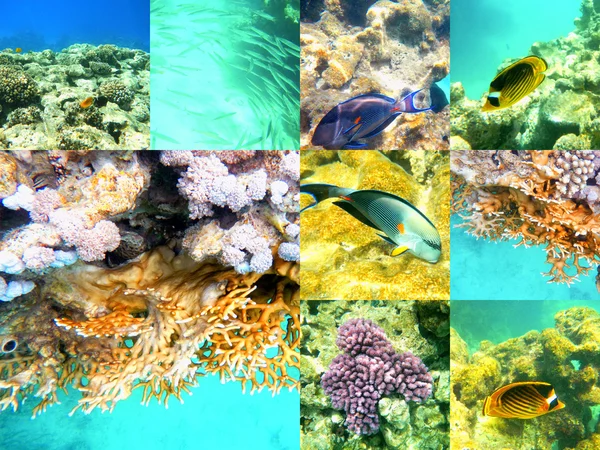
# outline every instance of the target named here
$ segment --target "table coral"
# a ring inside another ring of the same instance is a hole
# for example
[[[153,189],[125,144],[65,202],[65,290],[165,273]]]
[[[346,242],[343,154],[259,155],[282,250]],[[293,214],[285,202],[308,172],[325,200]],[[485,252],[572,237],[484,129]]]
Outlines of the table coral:
[[[37,397],[36,415],[58,400],[57,390],[71,387],[83,393],[77,408],[87,413],[96,408],[111,410],[137,388],[144,389],[144,403],[154,398],[166,404],[171,396],[179,398],[204,375],[217,374],[224,381],[238,381],[247,391],[298,389],[300,325],[298,264],[292,250],[297,243],[298,154],[291,152],[223,152],[218,160],[231,180],[248,180],[259,172],[258,194],[251,193],[241,210],[212,197],[210,217],[196,219],[181,188],[187,167],[177,165],[216,157],[208,152],[163,153],[139,152],[48,151],[0,153],[4,167],[16,167],[13,185],[8,178],[5,201],[13,210],[0,205],[2,239],[0,248],[0,360],[0,409],[17,409],[26,398]],[[214,253],[202,255],[192,244],[211,231],[210,240],[223,233]],[[289,188],[273,203],[269,185],[276,181],[286,182]],[[222,249],[241,251],[240,264],[226,263],[228,253]],[[277,251],[284,242],[292,247],[281,251],[286,260]]]
[[[494,241],[516,239],[516,245],[530,246],[535,245],[545,246],[546,260],[551,265],[550,270],[542,275],[549,277],[549,282],[569,284],[579,280],[580,275],[585,276],[592,268],[600,263],[600,188],[596,185],[600,180],[600,151],[566,151],[546,150],[542,151],[499,151],[491,152],[471,151],[453,152],[452,159],[453,210],[465,220],[462,226],[468,233]]]
[[[589,425],[592,413],[590,408],[596,406],[600,400],[600,390],[597,385],[600,367],[599,351],[600,335],[600,314],[592,308],[575,307],[558,312],[554,317],[555,327],[546,329],[541,332],[531,331],[522,336],[495,345],[488,341],[482,342],[478,351],[469,356],[462,348],[467,345],[453,329],[452,344],[451,433],[452,447],[491,450],[499,448],[533,448],[542,450],[574,448],[588,448],[590,442],[597,439]],[[499,387],[514,382],[532,380],[550,382],[555,388],[558,398],[567,405],[559,412],[528,421],[481,417],[483,400]]]

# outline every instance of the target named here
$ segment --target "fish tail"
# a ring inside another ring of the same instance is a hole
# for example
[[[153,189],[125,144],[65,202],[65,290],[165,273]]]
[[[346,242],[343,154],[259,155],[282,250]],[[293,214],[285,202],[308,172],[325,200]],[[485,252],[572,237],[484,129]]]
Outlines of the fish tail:
[[[424,89],[420,89],[413,92],[404,97],[398,104],[398,110],[402,110],[404,112],[411,113],[415,113],[424,112],[432,109],[432,107],[425,108],[421,109],[416,107],[414,103],[414,100],[417,94]]]
[[[301,212],[313,207],[322,201],[331,198],[339,197],[341,195],[347,195],[355,191],[353,189],[341,188],[334,185],[322,183],[313,183],[309,184],[300,185],[300,192],[310,195],[315,201],[315,202],[301,210]]]

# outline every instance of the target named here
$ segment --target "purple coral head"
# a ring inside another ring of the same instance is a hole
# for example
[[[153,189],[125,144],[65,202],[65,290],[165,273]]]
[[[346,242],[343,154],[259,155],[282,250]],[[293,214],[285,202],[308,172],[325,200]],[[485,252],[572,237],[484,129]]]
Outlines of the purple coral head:
[[[336,344],[344,353],[335,357],[326,373],[322,376],[321,385],[324,391],[331,399],[333,408],[345,410],[347,416],[345,423],[349,430],[357,434],[375,434],[379,428],[379,419],[377,411],[378,400],[382,397],[396,392],[404,395],[405,399],[420,402],[424,401],[431,395],[433,380],[427,368],[419,358],[408,352],[401,355],[395,352],[384,331],[370,320],[360,319],[351,319],[339,328]]]

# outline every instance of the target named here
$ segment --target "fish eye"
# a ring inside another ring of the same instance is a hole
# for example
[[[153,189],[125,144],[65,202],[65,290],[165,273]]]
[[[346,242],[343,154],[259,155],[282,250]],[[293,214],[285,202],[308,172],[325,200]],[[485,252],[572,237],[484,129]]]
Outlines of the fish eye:
[[[5,341],[2,345],[2,352],[6,353],[10,353],[14,351],[18,345],[16,340],[12,339]]]

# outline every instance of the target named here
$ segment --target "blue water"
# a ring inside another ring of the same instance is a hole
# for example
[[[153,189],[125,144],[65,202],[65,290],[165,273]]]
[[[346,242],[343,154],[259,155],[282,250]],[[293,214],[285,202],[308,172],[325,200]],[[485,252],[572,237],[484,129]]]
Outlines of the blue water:
[[[481,341],[487,340],[497,344],[512,338],[518,337],[532,330],[542,331],[547,328],[554,328],[554,315],[559,312],[574,307],[590,307],[600,312],[600,306],[597,301],[582,301],[572,300],[550,301],[453,301],[451,303],[451,323],[453,327],[467,344],[471,354],[478,349]]]
[[[94,410],[89,416],[77,411],[71,418],[67,415],[80,397],[77,392],[71,390],[69,396],[60,395],[62,405],[55,405],[34,420],[29,419],[36,400],[32,398],[15,413],[9,410],[0,413],[0,450],[142,450],[166,449],[189,450],[195,449],[250,450],[296,450],[299,445],[299,395],[297,391],[290,392],[286,389],[274,397],[266,390],[252,395],[242,393],[239,383],[221,384],[217,375],[200,378],[200,386],[192,390],[193,395],[183,394],[184,404],[180,404],[175,398],[170,398],[168,410],[153,400],[148,407],[140,405],[142,389],[135,391],[129,399],[119,402],[111,414]]]
[[[57,51],[76,43],[101,44],[110,44],[149,51],[149,42],[150,0],[98,0],[94,1],[70,0],[18,0],[16,1],[2,1],[1,6],[0,49],[21,47],[23,52],[49,49]]]
[[[451,60],[452,82],[461,81],[469,98],[478,99],[486,92],[499,67],[506,58],[520,58],[528,55],[531,45],[537,41],[547,41],[566,35],[575,30],[574,19],[579,16],[581,0],[451,0]]]
[[[599,299],[600,295],[595,286],[595,269],[587,276],[580,276],[581,281],[573,284],[569,288],[566,284],[548,283],[549,278],[542,276],[540,272],[548,272],[551,267],[546,261],[546,254],[542,247],[513,247],[517,241],[507,241],[496,243],[466,234],[463,229],[453,227],[462,221],[454,214],[451,218],[451,300],[577,300]]]

